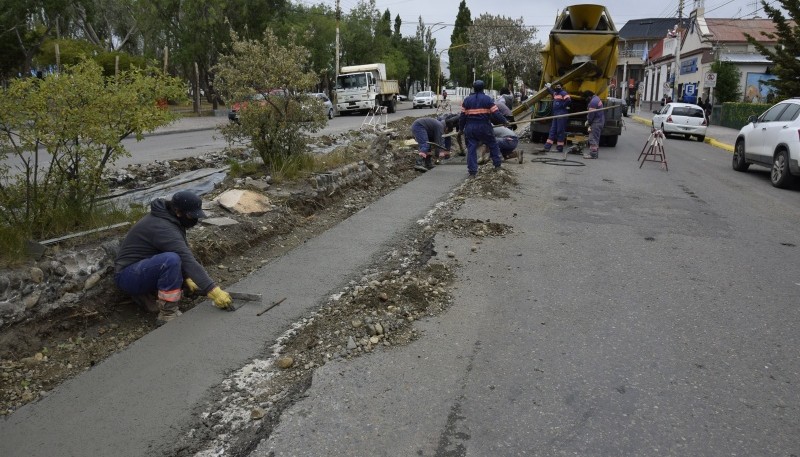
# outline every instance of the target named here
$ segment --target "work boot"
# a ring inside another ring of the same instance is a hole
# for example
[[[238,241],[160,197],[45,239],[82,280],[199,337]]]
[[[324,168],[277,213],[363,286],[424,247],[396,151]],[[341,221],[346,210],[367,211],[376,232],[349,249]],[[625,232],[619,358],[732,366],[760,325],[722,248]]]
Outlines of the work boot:
[[[428,169],[425,165],[424,160],[420,157],[416,160],[414,168],[417,171],[423,172],[427,172],[429,170]]]
[[[160,310],[156,320],[156,325],[160,327],[166,323],[176,318],[182,314],[178,307],[178,302],[167,302],[163,300],[157,300],[158,305]]]
[[[424,165],[428,171],[433,168],[434,168],[433,160],[431,156],[429,154],[424,160]]]

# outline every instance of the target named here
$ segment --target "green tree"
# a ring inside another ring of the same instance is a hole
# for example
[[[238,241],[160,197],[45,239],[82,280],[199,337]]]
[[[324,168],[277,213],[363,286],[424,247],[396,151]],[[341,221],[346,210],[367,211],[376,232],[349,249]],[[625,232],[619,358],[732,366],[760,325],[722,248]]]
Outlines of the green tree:
[[[316,132],[326,125],[327,119],[321,103],[301,94],[311,89],[317,81],[317,75],[309,69],[309,50],[291,41],[283,46],[271,30],[267,28],[261,41],[241,39],[233,32],[230,54],[221,56],[219,64],[213,69],[217,73],[218,88],[225,97],[231,100],[247,101],[246,107],[239,110],[240,123],[233,123],[223,128],[223,134],[229,142],[248,140],[267,166],[274,171],[280,169],[294,156],[304,156],[309,133]]]
[[[183,86],[179,80],[151,72],[136,70],[125,72],[114,78],[105,78],[98,63],[87,60],[58,74],[39,79],[31,78],[13,80],[7,89],[0,91],[0,163],[7,164],[0,167],[0,217],[3,225],[17,228],[37,237],[80,227],[92,217],[98,196],[105,192],[104,171],[118,159],[129,155],[121,141],[132,134],[141,139],[144,132],[150,131],[173,120],[173,116],[157,104],[157,100],[182,97]],[[18,172],[7,165],[13,160],[21,165]]]
[[[67,0],[4,0],[2,9],[0,9],[0,45],[10,60],[1,64],[0,67],[6,67],[3,73],[7,76],[19,72],[25,75],[29,74],[32,68],[32,63],[42,44],[56,27],[58,18],[65,16],[68,5]],[[0,61],[4,61],[7,56],[3,56]]]
[[[360,0],[345,16],[340,28],[341,46],[342,55],[341,60],[342,66],[377,62],[381,54],[380,49],[376,53],[374,37],[376,26],[379,18],[379,14],[375,6],[375,0]]]
[[[787,20],[780,9],[762,0],[763,9],[776,25],[776,33],[761,32],[762,36],[777,42],[774,51],[767,48],[757,38],[745,33],[748,42],[752,45],[763,55],[773,62],[772,73],[778,76],[777,80],[770,81],[770,85],[777,89],[777,101],[800,94],[800,41],[800,0],[777,0],[781,7],[788,12],[791,20]]]
[[[312,70],[318,75],[319,85],[329,91],[332,86],[332,82],[335,75],[335,44],[336,28],[335,11],[326,5],[316,5],[304,10],[297,10],[297,14],[292,15],[289,21],[292,26],[292,30],[305,31],[298,38],[300,44],[309,50],[310,54],[309,64]]]
[[[496,69],[501,71],[508,84],[512,84],[522,75],[530,71],[527,67],[538,62],[540,44],[534,41],[536,33],[536,28],[525,25],[522,18],[515,19],[487,14],[483,14],[473,22],[468,32],[468,37],[471,52],[483,65],[485,69]]]
[[[718,61],[712,62],[711,71],[717,74],[716,83],[714,90],[714,103],[719,104],[727,102],[737,102],[741,101],[741,91],[740,87],[741,73],[735,65],[729,62]]]
[[[448,52],[450,76],[450,79],[462,86],[467,86],[471,84],[473,75],[472,70],[474,63],[468,51],[468,46],[461,46]],[[451,37],[451,48],[469,43],[467,33],[469,28],[472,24],[471,13],[464,0],[462,0],[459,5],[454,27]]]

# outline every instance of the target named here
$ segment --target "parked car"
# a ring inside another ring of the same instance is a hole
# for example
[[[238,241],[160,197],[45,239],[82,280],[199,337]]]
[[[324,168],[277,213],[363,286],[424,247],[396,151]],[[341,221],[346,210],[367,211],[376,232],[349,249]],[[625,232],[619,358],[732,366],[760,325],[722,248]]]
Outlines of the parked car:
[[[254,95],[245,101],[238,102],[234,102],[231,106],[231,108],[228,114],[228,117],[231,122],[239,123],[239,113],[241,109],[245,108],[251,102],[257,102],[264,103],[265,98],[264,95],[259,93]]]
[[[413,97],[412,105],[414,109],[419,108],[426,107],[433,108],[436,100],[433,92],[429,91],[420,91]]]
[[[700,143],[704,141],[707,129],[707,121],[704,109],[698,105],[685,103],[679,103],[669,103],[659,110],[653,111],[654,115],[652,119],[653,128],[662,130],[665,136],[674,135],[684,135],[687,139],[691,136],[695,136]]]
[[[757,117],[752,116],[748,119],[748,123],[740,129],[735,143],[732,166],[735,171],[746,172],[751,164],[771,168],[770,179],[773,186],[780,188],[789,187],[800,173],[800,98],[796,97],[779,102]]]
[[[301,107],[306,111],[311,113],[312,103],[303,103],[302,99],[309,100],[307,97],[318,100],[324,107],[325,113],[328,119],[332,119],[335,114],[334,108],[332,103],[325,93],[311,93],[301,96],[292,96],[288,91],[281,89],[273,89],[267,95],[267,97],[284,97],[288,96],[301,101]],[[244,101],[232,103],[228,116],[230,121],[235,122],[239,122],[239,114],[241,110],[246,108],[250,103],[257,102],[263,105],[267,103],[264,94],[258,93]]]
[[[400,101],[407,101],[408,99],[408,97],[404,95],[400,94],[397,95],[397,100]]]
[[[333,119],[335,112],[333,105],[331,101],[325,93],[313,93],[309,94],[317,98],[322,102],[325,107],[326,112],[328,119]]]

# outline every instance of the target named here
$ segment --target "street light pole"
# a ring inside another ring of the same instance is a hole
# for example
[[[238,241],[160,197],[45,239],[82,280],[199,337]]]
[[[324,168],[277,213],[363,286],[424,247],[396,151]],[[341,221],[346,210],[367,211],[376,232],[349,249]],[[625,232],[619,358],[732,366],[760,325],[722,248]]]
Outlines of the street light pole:
[[[432,33],[442,29],[446,27],[442,22],[438,22],[427,27],[427,31],[426,38],[427,43],[426,44],[427,63],[426,84],[427,90],[431,90],[430,79],[430,57],[431,53],[430,44]],[[439,25],[441,25],[440,29],[432,30],[432,28]]]
[[[439,69],[437,79],[437,101],[441,91],[441,57],[443,53],[448,51],[452,49],[463,47],[468,45],[468,43],[464,43],[458,45],[452,46],[441,51],[440,51],[438,55],[439,59]]]

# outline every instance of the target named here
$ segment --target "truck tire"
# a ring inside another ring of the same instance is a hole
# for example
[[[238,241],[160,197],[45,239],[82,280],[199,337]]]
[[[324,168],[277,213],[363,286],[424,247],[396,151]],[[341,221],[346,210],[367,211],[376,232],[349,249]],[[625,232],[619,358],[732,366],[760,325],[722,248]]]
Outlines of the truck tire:
[[[388,105],[387,112],[391,114],[396,112],[396,98],[395,100],[394,98],[390,100]]]
[[[602,144],[609,147],[615,147],[618,141],[618,135],[610,135],[606,136],[602,136],[600,142]]]

